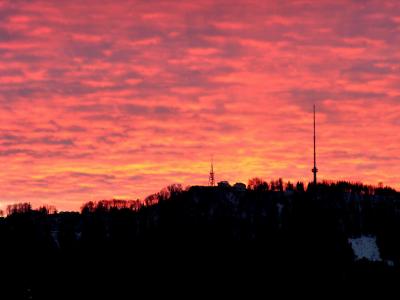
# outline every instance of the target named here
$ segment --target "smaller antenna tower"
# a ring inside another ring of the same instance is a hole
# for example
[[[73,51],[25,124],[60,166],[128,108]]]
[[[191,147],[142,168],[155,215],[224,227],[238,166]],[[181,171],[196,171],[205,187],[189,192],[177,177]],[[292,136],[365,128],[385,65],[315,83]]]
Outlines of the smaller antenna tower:
[[[211,167],[209,175],[209,186],[215,186],[215,175],[213,167],[213,157],[211,160]]]

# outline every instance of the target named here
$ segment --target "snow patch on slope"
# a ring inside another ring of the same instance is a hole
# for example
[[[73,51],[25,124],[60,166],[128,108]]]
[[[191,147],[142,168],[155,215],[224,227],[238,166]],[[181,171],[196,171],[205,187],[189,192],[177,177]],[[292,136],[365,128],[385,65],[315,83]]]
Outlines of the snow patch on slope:
[[[379,249],[377,245],[376,238],[375,236],[370,236],[362,235],[362,236],[355,238],[349,238],[349,241],[352,247],[355,257],[356,255],[356,260],[360,260],[364,258],[370,261],[382,261]]]

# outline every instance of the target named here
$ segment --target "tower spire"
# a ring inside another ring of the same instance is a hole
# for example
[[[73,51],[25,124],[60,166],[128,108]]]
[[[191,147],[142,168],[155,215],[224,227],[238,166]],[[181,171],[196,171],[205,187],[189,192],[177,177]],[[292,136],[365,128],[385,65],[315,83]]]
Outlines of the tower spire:
[[[211,163],[211,167],[209,177],[209,186],[215,186],[215,175],[213,167],[213,158],[212,156]]]
[[[318,170],[316,166],[316,126],[315,109],[315,103],[313,106],[313,141],[314,159],[314,166],[312,170],[314,177],[313,182],[315,187],[317,184],[317,174]]]

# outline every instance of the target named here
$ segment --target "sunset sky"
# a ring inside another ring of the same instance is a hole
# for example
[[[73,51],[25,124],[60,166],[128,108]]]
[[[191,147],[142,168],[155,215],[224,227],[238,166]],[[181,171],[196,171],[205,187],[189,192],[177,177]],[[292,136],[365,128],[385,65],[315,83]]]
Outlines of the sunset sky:
[[[207,185],[211,155],[215,158],[216,181],[245,182],[256,175],[267,180],[281,177],[285,180],[312,180],[312,104],[317,106],[318,161],[319,179],[343,179],[373,184],[380,182],[400,189],[400,1],[394,1],[138,1],[96,0],[40,1],[0,0],[0,210],[12,203],[28,201],[35,206],[48,203],[60,209],[77,210],[85,201],[117,198],[132,199],[143,198],[169,184]]]

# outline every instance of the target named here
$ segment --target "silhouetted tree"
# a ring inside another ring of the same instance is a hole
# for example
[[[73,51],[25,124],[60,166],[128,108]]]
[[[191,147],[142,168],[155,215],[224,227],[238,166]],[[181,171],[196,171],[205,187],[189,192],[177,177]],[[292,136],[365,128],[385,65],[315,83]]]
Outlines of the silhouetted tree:
[[[7,215],[18,214],[23,214],[30,213],[32,210],[31,204],[29,203],[17,203],[19,204],[8,205],[7,208]]]
[[[267,182],[262,179],[258,177],[251,178],[248,182],[247,188],[250,190],[257,191],[262,191],[260,192],[268,191],[269,187]]]
[[[53,214],[57,213],[57,209],[53,206],[49,205],[45,205],[40,207],[39,206],[38,212],[39,212],[46,215],[49,214]]]
[[[284,186],[282,178],[279,178],[277,183],[276,185],[279,191],[282,192],[284,191]]]
[[[305,191],[304,187],[304,183],[303,182],[299,182],[299,180],[296,184],[296,191],[299,192],[303,192]]]
[[[286,184],[286,188],[285,189],[289,191],[293,191],[294,190],[294,186],[289,180]]]

